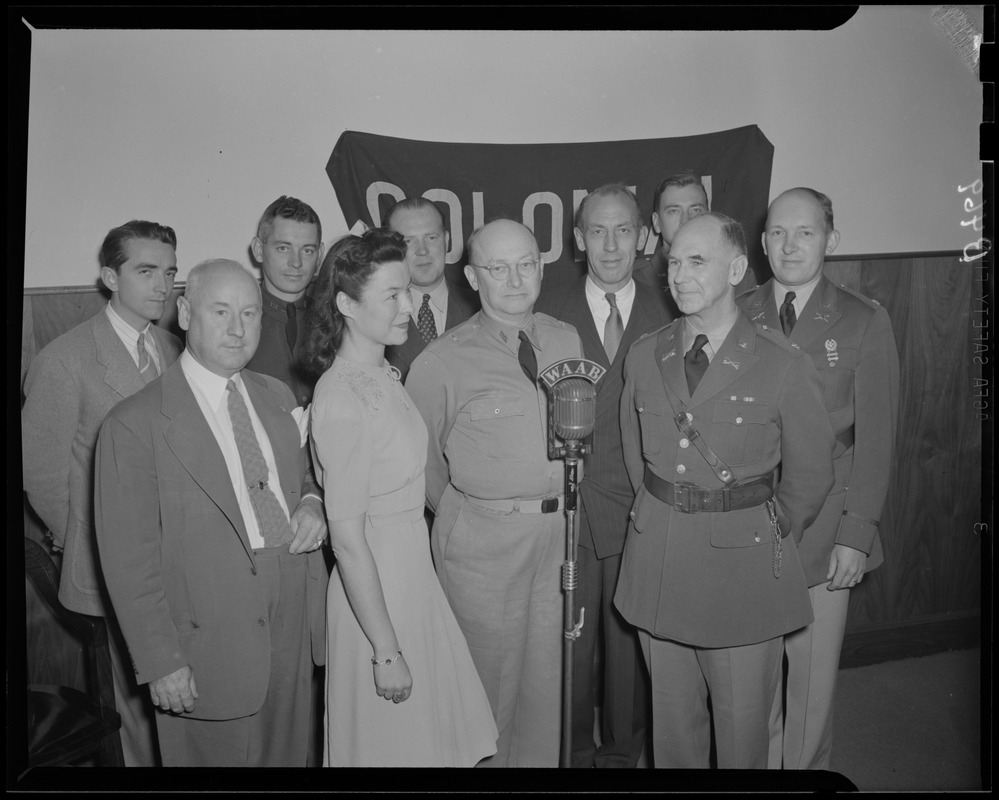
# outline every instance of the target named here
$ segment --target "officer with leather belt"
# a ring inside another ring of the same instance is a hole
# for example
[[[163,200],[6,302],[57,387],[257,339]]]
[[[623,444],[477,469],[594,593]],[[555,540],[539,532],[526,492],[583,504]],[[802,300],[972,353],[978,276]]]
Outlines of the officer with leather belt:
[[[687,222],[677,231],[669,255],[669,287],[684,317],[635,343],[626,359],[621,421],[626,468],[637,493],[625,546],[615,603],[626,619],[637,627],[652,681],[654,758],[655,767],[708,768],[713,720],[718,768],[766,768],[768,717],[780,669],[781,635],[811,623],[812,613],[795,543],[820,509],[832,481],[833,438],[814,365],[773,330],[752,324],[735,305],[735,289],[747,267],[745,237],[739,222],[712,211]]]
[[[574,327],[532,310],[539,293],[543,269],[536,240],[528,228],[509,220],[496,220],[473,233],[468,242],[469,262],[464,273],[480,297],[482,310],[429,344],[412,364],[405,386],[422,414],[430,435],[426,473],[427,504],[437,513],[432,532],[432,550],[439,579],[461,627],[494,712],[499,733],[498,752],[482,766],[559,766],[561,712],[562,600],[560,574],[565,542],[564,465],[547,456],[547,399],[537,382],[537,374],[556,361],[582,356],[582,345]]]
[[[836,439],[834,458],[835,483],[817,519],[804,533],[799,549],[816,621],[784,638],[788,672],[786,699],[778,690],[771,715],[770,768],[828,769],[831,757],[834,695],[851,589],[883,561],[879,524],[890,481],[899,392],[898,354],[888,314],[877,302],[827,279],[821,270],[825,259],[838,245],[831,199],[813,189],[801,187],[782,192],[771,204],[762,242],[775,278],[739,297],[738,304],[753,321],[782,329],[790,342],[803,350],[813,362],[822,381],[824,401]]]

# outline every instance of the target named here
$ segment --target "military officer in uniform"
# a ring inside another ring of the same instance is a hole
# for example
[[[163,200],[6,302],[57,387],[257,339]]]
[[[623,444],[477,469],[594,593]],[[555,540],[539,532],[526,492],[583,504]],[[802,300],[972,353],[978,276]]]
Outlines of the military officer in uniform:
[[[626,359],[621,418],[625,465],[637,495],[626,540],[615,603],[626,619],[637,627],[652,681],[654,766],[672,768],[708,768],[713,719],[718,768],[766,768],[769,709],[779,677],[782,635],[811,623],[812,613],[795,543],[818,512],[832,481],[833,438],[814,365],[773,330],[752,324],[735,305],[735,289],[747,267],[745,238],[740,224],[712,211],[687,222],[676,234],[669,256],[669,283],[683,317],[635,343]],[[778,464],[783,470],[775,489]]]
[[[427,503],[436,512],[431,548],[440,581],[461,627],[488,696],[499,729],[498,752],[485,765],[558,767],[560,738],[562,621],[561,566],[564,556],[564,467],[560,461],[549,461],[547,454],[547,399],[537,382],[537,374],[556,361],[582,356],[581,340],[572,326],[532,310],[539,293],[543,269],[536,240],[529,229],[511,220],[496,220],[474,232],[467,243],[470,261],[464,273],[481,300],[481,311],[430,343],[413,363],[405,386],[422,414],[430,433],[426,474]]]
[[[784,638],[788,672],[786,703],[778,691],[772,711],[770,767],[797,769],[829,769],[832,740],[832,705],[851,588],[884,560],[877,530],[889,484],[898,404],[899,362],[888,313],[878,303],[828,280],[822,273],[823,260],[839,243],[830,199],[810,188],[793,188],[778,196],[770,206],[762,242],[775,278],[739,297],[738,303],[752,321],[782,329],[790,342],[809,355],[821,379],[825,405],[836,439],[834,458],[835,482],[817,519],[805,532],[798,549],[809,588],[815,622]]]

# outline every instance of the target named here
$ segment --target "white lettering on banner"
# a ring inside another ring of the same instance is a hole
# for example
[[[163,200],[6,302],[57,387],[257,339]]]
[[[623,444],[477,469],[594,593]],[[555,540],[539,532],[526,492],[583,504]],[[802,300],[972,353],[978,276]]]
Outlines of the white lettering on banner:
[[[457,195],[450,190],[435,188],[425,191],[422,197],[433,202],[442,202],[448,205],[449,211],[449,228],[451,232],[451,245],[446,255],[446,263],[456,263],[460,260],[463,249],[463,241],[461,221],[461,204]],[[456,230],[459,235],[454,235]]]
[[[546,264],[556,261],[562,256],[562,242],[563,208],[561,200],[554,192],[535,192],[528,196],[524,203],[522,213],[523,223],[535,233],[536,239],[538,233],[535,223],[535,210],[540,205],[548,205],[551,209],[551,233],[550,237],[551,249],[540,253],[542,259]]]
[[[380,227],[382,223],[380,214],[379,199],[381,195],[387,194],[395,198],[395,203],[404,200],[406,196],[401,188],[391,183],[383,181],[376,181],[369,185],[366,194],[366,204],[374,227]]]
[[[562,257],[564,244],[562,232],[565,221],[565,208],[562,199],[557,193],[549,191],[532,192],[524,201],[522,209],[522,222],[539,236],[535,227],[537,206],[546,205],[551,209],[550,249],[540,254],[546,264],[557,261]],[[460,196],[451,190],[440,188],[430,188],[421,195],[432,202],[445,203],[448,207],[451,244],[445,259],[448,264],[459,263],[462,259],[466,234],[463,228],[463,210]],[[405,199],[406,195],[400,187],[388,181],[374,181],[368,187],[366,193],[366,205],[374,227],[382,226],[380,199],[384,194],[393,198],[393,203]],[[471,194],[472,206],[472,231],[485,224],[485,213],[484,192],[474,190]],[[572,189],[572,225],[579,206],[591,190]],[[644,251],[644,255],[651,255],[659,245],[659,237],[649,236]],[[700,178],[706,190],[710,208],[712,192],[712,180],[709,174]],[[583,254],[577,251],[573,243],[573,259],[578,262],[583,260]],[[636,186],[628,186],[629,191],[636,192]],[[539,237],[539,245],[544,243],[545,236]],[[649,226],[649,220],[642,220],[642,224]]]

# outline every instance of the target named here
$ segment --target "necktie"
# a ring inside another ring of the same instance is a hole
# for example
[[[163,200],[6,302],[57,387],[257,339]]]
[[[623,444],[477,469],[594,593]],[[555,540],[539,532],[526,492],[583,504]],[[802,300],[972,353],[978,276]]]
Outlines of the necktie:
[[[537,384],[537,361],[534,349],[525,331],[520,330],[518,336],[520,340],[520,344],[518,352],[518,359],[525,375],[532,384]]]
[[[230,380],[227,384],[229,413],[244,475],[248,487],[251,503],[266,547],[275,547],[291,541],[294,537],[289,521],[276,496],[267,483],[269,475],[268,468],[252,425],[245,402],[234,382]]]
[[[684,357],[684,366],[690,396],[693,396],[700,381],[707,369],[709,364],[708,359],[702,348],[709,342],[705,334],[697,334],[691,348]]]
[[[297,309],[294,303],[288,302],[286,308],[287,317],[286,326],[286,338],[290,353],[294,353],[297,339]]]
[[[624,329],[622,318],[616,302],[616,295],[612,292],[608,292],[605,296],[610,306],[610,314],[605,324],[604,333],[604,347],[609,361],[613,363],[623,335]]]
[[[136,345],[139,362],[138,362],[139,372],[145,383],[149,383],[158,376],[158,372],[155,363],[150,356],[145,346],[145,332],[139,334]]]
[[[782,328],[785,336],[789,336],[796,322],[796,313],[793,304],[795,297],[795,292],[787,292],[784,301],[779,310],[779,316]]]
[[[430,298],[430,294],[423,294],[423,299],[417,317],[417,327],[423,338],[428,344],[437,338],[436,325],[434,319],[432,310],[429,304]]]

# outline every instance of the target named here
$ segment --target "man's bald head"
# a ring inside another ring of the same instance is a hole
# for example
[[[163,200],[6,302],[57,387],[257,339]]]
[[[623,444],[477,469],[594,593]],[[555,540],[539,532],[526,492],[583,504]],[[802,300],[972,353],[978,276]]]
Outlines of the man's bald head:
[[[498,219],[485,225],[473,232],[468,241],[469,264],[465,268],[465,275],[473,289],[478,291],[484,314],[496,320],[515,327],[522,327],[528,321],[539,293],[543,271],[537,241],[529,228],[514,220]],[[495,277],[489,268],[507,266],[506,277]]]

